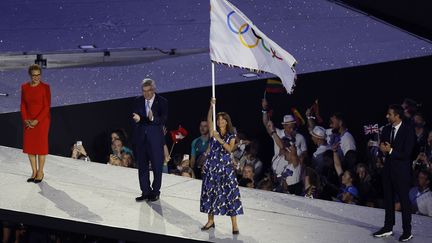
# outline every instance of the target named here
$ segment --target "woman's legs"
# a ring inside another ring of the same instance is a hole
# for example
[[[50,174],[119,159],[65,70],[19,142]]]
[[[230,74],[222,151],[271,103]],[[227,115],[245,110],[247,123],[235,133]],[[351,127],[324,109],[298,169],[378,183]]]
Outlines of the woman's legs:
[[[36,179],[41,180],[43,178],[44,174],[44,172],[43,172],[46,156],[47,155],[38,155],[38,166],[37,175]]]
[[[204,227],[204,228],[208,228],[212,225],[214,224],[214,215],[212,214],[208,214],[208,220]]]
[[[213,223],[214,225],[214,215],[212,214],[208,214],[208,222],[206,223],[206,227],[211,226]]]
[[[3,226],[3,234],[2,243],[8,243],[10,239],[11,233],[11,228],[8,226]]]
[[[37,155],[28,154],[28,157],[31,165],[32,173],[32,174],[31,178],[35,178],[37,174],[36,156]]]
[[[237,220],[236,216],[231,216],[232,226],[233,233],[234,231],[238,231],[239,229],[238,230]]]
[[[15,233],[15,243],[25,242],[24,241],[23,237],[24,238],[25,238],[26,230],[24,229],[17,229]]]
[[[208,214],[208,222],[210,222],[210,225],[214,223],[214,215],[212,214]]]

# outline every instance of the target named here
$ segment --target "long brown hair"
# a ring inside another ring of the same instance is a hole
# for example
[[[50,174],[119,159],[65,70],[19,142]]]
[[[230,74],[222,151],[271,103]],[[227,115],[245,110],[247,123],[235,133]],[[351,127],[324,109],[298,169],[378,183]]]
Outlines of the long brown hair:
[[[222,117],[225,121],[226,119],[227,125],[226,129],[227,133],[229,133],[234,134],[234,130],[231,120],[230,116],[225,112],[220,112],[218,113],[217,113],[216,117],[216,121],[215,121],[216,123],[219,118],[220,117]]]

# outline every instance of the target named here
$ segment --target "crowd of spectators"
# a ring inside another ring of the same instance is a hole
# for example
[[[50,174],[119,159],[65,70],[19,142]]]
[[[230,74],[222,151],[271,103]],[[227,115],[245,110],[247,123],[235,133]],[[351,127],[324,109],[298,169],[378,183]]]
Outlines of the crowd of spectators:
[[[379,208],[383,207],[382,169],[384,164],[383,156],[379,149],[379,138],[382,127],[376,127],[365,134],[352,134],[347,124],[346,115],[336,111],[330,116],[328,128],[316,118],[321,116],[314,108],[307,109],[305,113],[306,121],[304,125],[308,133],[302,134],[299,129],[301,125],[294,114],[284,114],[282,121],[273,121],[269,113],[269,105],[265,98],[262,102],[262,127],[273,141],[273,156],[270,161],[264,161],[259,158],[261,141],[247,137],[243,132],[236,132],[236,150],[232,153],[233,163],[240,186],[327,200],[339,202]],[[412,212],[418,214],[432,216],[432,194],[430,190],[432,153],[432,131],[429,131],[425,117],[420,111],[418,103],[411,99],[406,99],[401,103],[406,117],[404,121],[412,125],[417,137],[417,141],[412,158],[412,188],[410,192],[410,198],[413,206]],[[202,179],[202,169],[208,152],[210,139],[207,121],[203,118],[199,123],[199,136],[193,139],[190,148],[190,153],[176,153],[172,157],[166,146],[166,162],[164,172],[197,179]],[[108,164],[135,168],[133,153],[129,146],[128,136],[121,128],[111,132],[111,153],[107,158]],[[90,160],[83,146],[74,144],[72,154],[73,158]],[[367,149],[364,154],[357,150],[356,136],[367,136]],[[394,208],[399,209],[400,205],[396,203]]]
[[[382,127],[377,126],[367,134],[352,134],[347,124],[346,115],[339,112],[334,112],[329,119],[329,127],[325,128],[323,122],[318,123],[316,117],[321,117],[314,108],[308,109],[305,114],[307,120],[305,124],[309,133],[301,134],[298,120],[294,114],[286,114],[280,122],[271,120],[268,101],[262,100],[262,119],[263,127],[274,142],[274,154],[271,161],[262,161],[258,156],[260,149],[260,141],[248,138],[241,132],[237,133],[237,150],[232,154],[233,160],[233,165],[237,172],[238,181],[240,186],[327,200],[343,203],[382,208],[383,204],[382,171],[384,162],[383,155],[379,149],[379,138]],[[404,121],[412,125],[417,137],[417,143],[412,156],[412,188],[410,192],[410,197],[412,205],[412,213],[421,215],[432,216],[432,194],[430,190],[432,153],[432,131],[429,131],[425,117],[420,111],[420,106],[411,99],[406,99],[401,103],[406,117]],[[199,127],[200,136],[193,140],[191,147],[191,159],[185,160],[180,159],[175,163],[177,167],[169,173],[201,179],[201,169],[208,151],[209,136],[207,122],[202,120]],[[357,150],[356,136],[367,136],[367,151],[363,154]],[[399,210],[401,206],[397,202],[394,209]],[[309,140],[313,144],[306,144]]]

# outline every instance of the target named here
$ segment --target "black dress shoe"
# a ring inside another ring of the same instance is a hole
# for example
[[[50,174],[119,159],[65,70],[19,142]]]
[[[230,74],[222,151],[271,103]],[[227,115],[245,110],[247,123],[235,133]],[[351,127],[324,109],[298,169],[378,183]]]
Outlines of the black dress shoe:
[[[215,228],[215,223],[213,222],[214,223],[209,226],[206,226],[206,225],[201,228],[202,231],[206,231],[212,228]]]
[[[407,233],[403,232],[404,233],[400,236],[399,241],[404,242],[406,242],[413,238],[413,235],[411,233]]]
[[[41,179],[36,179],[35,177],[34,182],[34,183],[38,183],[42,182],[42,181],[44,177],[44,174]]]
[[[238,235],[239,234],[239,230],[234,230],[232,231],[233,235]]]
[[[136,202],[141,202],[148,199],[150,197],[147,195],[140,195],[142,196],[138,197],[135,198]]]
[[[379,238],[391,236],[393,234],[392,229],[387,227],[384,227],[382,228],[378,231],[374,233],[373,232],[373,236]]]
[[[153,202],[159,200],[159,195],[150,195],[148,199],[149,201]]]
[[[27,181],[29,183],[36,181],[35,180],[34,176],[33,178],[28,178]]]

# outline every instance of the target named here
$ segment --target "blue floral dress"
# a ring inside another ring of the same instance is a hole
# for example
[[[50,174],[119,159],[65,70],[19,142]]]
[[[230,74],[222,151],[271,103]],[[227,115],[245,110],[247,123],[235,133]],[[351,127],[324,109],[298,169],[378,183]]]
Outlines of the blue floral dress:
[[[240,199],[240,193],[234,167],[232,163],[231,154],[225,150],[221,144],[215,139],[215,138],[211,138],[210,145],[210,151],[204,164],[201,195],[200,206],[200,211],[208,214],[234,216],[243,214],[243,208]],[[234,134],[227,133],[222,139],[227,143],[234,138]]]

